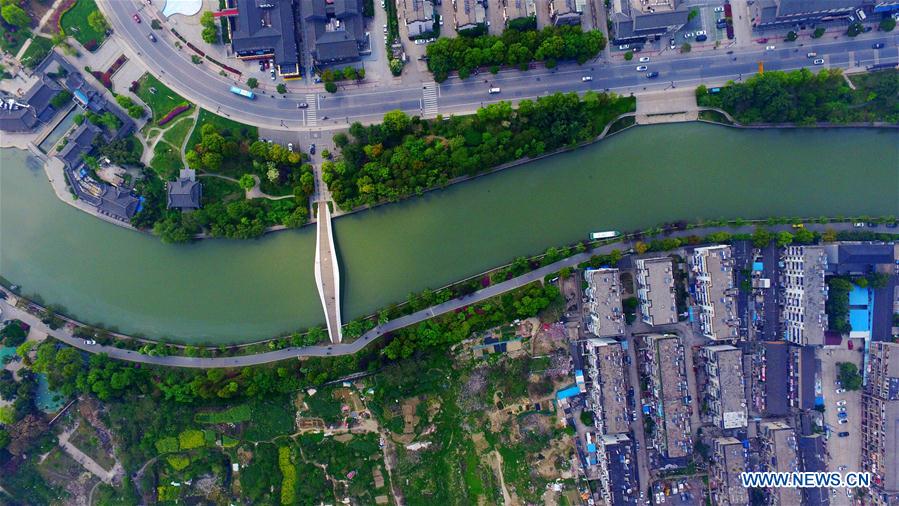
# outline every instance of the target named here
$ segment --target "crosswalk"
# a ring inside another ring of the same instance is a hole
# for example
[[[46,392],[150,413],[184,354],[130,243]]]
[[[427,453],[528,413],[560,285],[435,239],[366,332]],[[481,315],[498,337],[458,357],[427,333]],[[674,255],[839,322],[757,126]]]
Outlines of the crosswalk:
[[[306,103],[308,104],[308,108],[305,111],[306,122],[306,126],[312,127],[317,126],[317,94],[313,93],[306,95]]]
[[[438,87],[436,83],[434,81],[423,83],[423,97],[422,101],[423,105],[423,117],[435,117],[438,113]]]

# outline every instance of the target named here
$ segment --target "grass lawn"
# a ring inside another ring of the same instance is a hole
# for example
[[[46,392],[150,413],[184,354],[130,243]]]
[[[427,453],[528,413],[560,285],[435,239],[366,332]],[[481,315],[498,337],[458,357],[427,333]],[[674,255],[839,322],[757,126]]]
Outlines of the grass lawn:
[[[187,144],[186,148],[191,149],[200,142],[202,126],[208,123],[214,125],[217,131],[227,138],[230,136],[238,139],[246,137],[251,143],[258,139],[258,128],[254,126],[246,125],[215,114],[201,108],[197,121],[197,125],[192,134]]]
[[[245,194],[244,190],[236,183],[216,177],[204,177],[199,179],[203,186],[202,191],[202,196],[203,204],[218,202],[229,202],[235,200],[243,199]]]
[[[17,54],[20,49],[27,39],[31,37],[31,32],[26,28],[20,28],[15,31],[8,30],[2,26],[0,26],[0,49],[13,55]]]
[[[86,421],[83,420],[71,438],[70,442],[91,458],[106,470],[110,470],[114,467],[115,463],[114,459],[104,450],[96,433],[93,429]]]
[[[245,439],[252,441],[266,441],[280,435],[291,434],[295,431],[295,412],[293,404],[283,398],[276,397],[266,402],[257,401],[252,404],[253,415],[244,433]]]
[[[34,68],[47,56],[52,48],[52,41],[48,38],[39,36],[35,36],[29,46],[25,51],[21,59],[21,63],[28,68]]]
[[[154,148],[154,155],[150,163],[150,167],[157,173],[162,180],[166,181],[173,178],[183,166],[180,150],[165,142],[160,141]]]
[[[93,29],[88,22],[88,16],[93,12],[99,10],[94,0],[78,0],[74,7],[73,7],[62,16],[60,23],[63,29],[66,34],[73,37],[83,46],[89,49],[92,46],[91,41],[95,42],[94,51],[105,39],[107,35],[103,32],[99,32]]]
[[[152,124],[156,122],[163,117],[174,108],[186,100],[174,92],[151,74],[147,73],[138,80],[139,86],[136,94],[143,102],[149,106],[152,112]],[[155,89],[157,93],[151,93],[151,88]],[[188,115],[189,111],[182,114]]]
[[[188,117],[177,120],[167,128],[163,135],[163,140],[168,142],[174,146],[178,147],[182,146],[185,138],[193,125],[193,119]]]

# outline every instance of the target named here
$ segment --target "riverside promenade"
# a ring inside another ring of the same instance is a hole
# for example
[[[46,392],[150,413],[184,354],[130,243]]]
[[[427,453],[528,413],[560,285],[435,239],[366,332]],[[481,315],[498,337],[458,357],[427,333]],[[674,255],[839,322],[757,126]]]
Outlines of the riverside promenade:
[[[304,357],[321,357],[354,354],[384,335],[446,313],[474,304],[537,281],[542,281],[545,276],[566,267],[574,267],[590,259],[592,255],[609,254],[613,249],[626,250],[634,246],[633,240],[627,239],[615,243],[605,244],[585,253],[580,253],[514,278],[485,288],[470,295],[454,299],[387,322],[372,329],[353,342],[336,344],[285,348],[252,355],[229,357],[154,356],[112,346],[86,345],[83,339],[73,336],[69,326],[52,331],[35,316],[11,305],[5,300],[0,299],[0,306],[4,319],[20,319],[36,330],[74,347],[90,353],[104,353],[113,358],[132,362],[162,366],[194,368],[222,368],[251,366]],[[707,227],[673,232],[659,237],[686,237],[692,235],[704,236],[716,232],[727,232],[735,234],[751,234],[755,229],[755,224],[737,227]],[[854,230],[851,223],[834,223],[829,225],[815,224],[805,224],[809,230],[821,232],[829,228],[838,231]],[[882,225],[862,230],[871,232],[895,233],[895,230]],[[790,224],[766,227],[773,232],[792,230]],[[9,299],[15,295],[3,289]]]

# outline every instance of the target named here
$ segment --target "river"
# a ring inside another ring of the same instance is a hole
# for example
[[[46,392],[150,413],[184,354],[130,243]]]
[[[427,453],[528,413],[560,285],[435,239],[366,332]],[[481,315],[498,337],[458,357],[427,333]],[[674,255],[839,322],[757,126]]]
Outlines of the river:
[[[642,228],[665,221],[773,216],[899,215],[899,132],[864,130],[738,130],[696,123],[634,128],[596,145],[518,167],[417,198],[338,218],[334,225],[341,266],[344,322],[406,297],[409,292],[442,285],[527,254],[580,239],[593,230]],[[0,275],[78,318],[130,333],[191,343],[248,342],[324,322],[313,275],[314,228],[281,232],[253,241],[208,240],[181,246],[164,245],[156,238],[107,224],[55,199],[43,171],[21,151],[2,150],[0,162]]]

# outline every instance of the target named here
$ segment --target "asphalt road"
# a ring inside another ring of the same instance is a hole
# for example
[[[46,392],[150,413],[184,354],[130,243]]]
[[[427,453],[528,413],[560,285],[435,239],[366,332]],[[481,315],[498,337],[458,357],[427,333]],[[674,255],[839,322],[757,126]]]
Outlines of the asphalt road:
[[[152,356],[111,346],[87,345],[83,339],[72,336],[68,330],[51,330],[36,317],[20,309],[11,306],[4,300],[0,299],[2,319],[20,319],[39,331],[77,348],[92,353],[105,353],[113,358],[133,362],[175,367],[208,368],[242,367],[270,363],[300,357],[321,357],[354,354],[383,335],[394,331],[487,299],[544,278],[548,274],[553,273],[564,267],[572,267],[589,259],[591,255],[606,254],[616,248],[626,250],[633,245],[629,242],[618,242],[567,258],[512,279],[485,288],[465,297],[459,298],[392,320],[369,331],[354,342],[323,346],[291,347],[247,356],[209,358],[174,356]],[[752,233],[754,226],[739,227],[701,228],[673,232],[666,237],[685,237],[689,235],[704,236],[717,231],[727,231],[733,233]],[[806,225],[811,231],[822,231],[828,227],[838,230],[853,229],[850,223],[828,225],[810,224]],[[892,232],[897,229],[889,229],[881,225],[874,229],[864,228],[869,231]],[[791,230],[788,224],[768,228],[774,231]]]
[[[483,104],[505,100],[520,100],[562,91],[610,90],[622,94],[665,89],[674,86],[696,86],[703,83],[712,85],[749,76],[757,72],[759,61],[764,62],[765,70],[789,70],[814,66],[805,53],[813,51],[826,61],[822,67],[841,67],[864,66],[876,63],[899,63],[899,34],[878,34],[874,37],[823,39],[802,45],[782,43],[773,51],[765,51],[763,44],[752,50],[737,50],[731,55],[726,54],[726,49],[690,55],[674,55],[667,51],[660,56],[653,56],[647,70],[661,73],[658,79],[648,80],[643,72],[636,72],[637,62],[620,63],[564,64],[553,70],[541,68],[525,72],[510,70],[494,75],[486,73],[463,80],[452,78],[439,85],[438,104],[440,114],[472,112]],[[159,40],[156,44],[149,41],[151,12],[135,0],[99,0],[99,4],[108,15],[112,26],[130,48],[160,79],[182,95],[206,108],[240,121],[259,126],[294,130],[312,128],[295,104],[306,100],[306,90],[286,97],[259,93],[254,101],[229,93],[230,86],[243,84],[218,75],[216,66],[208,62],[199,67],[190,61],[191,51],[184,46],[180,51],[173,46],[174,36],[167,30],[155,31]],[[421,86],[410,86],[386,86],[372,90],[340,91],[335,94],[319,93],[316,128],[340,128],[354,121],[379,122],[385,112],[399,109],[416,116],[423,113],[423,95]],[[486,91],[493,86],[502,88],[502,93],[491,95]],[[139,12],[144,22],[136,24],[131,17]],[[875,50],[870,47],[877,42],[884,42],[884,49]],[[594,77],[591,82],[581,82],[584,76]]]

